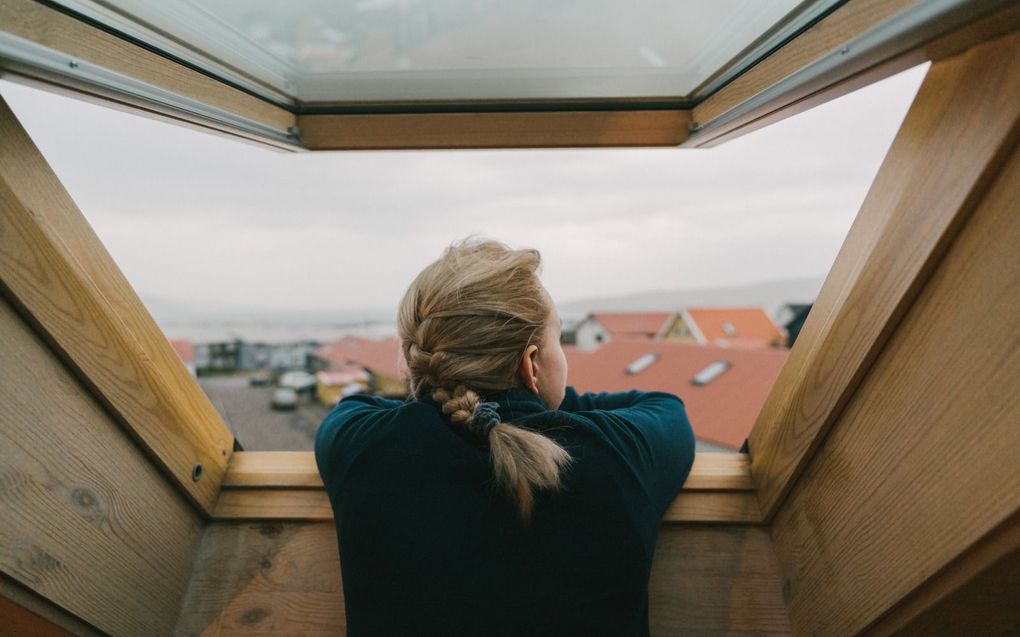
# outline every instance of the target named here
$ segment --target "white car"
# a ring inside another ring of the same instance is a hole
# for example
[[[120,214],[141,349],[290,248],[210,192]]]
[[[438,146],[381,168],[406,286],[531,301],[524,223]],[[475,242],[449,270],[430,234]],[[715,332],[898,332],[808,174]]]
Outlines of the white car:
[[[299,392],[313,389],[316,385],[316,380],[315,376],[303,371],[289,371],[281,375],[278,382],[278,386],[282,388],[289,388]]]
[[[298,402],[298,394],[293,388],[279,388],[274,391],[271,400],[271,407],[274,409],[296,409]]]

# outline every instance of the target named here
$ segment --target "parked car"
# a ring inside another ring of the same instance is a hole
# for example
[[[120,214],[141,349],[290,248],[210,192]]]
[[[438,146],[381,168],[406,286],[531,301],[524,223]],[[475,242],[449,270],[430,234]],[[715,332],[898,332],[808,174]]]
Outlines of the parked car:
[[[274,390],[271,400],[271,407],[274,409],[296,409],[298,402],[298,392],[292,388],[282,387]]]
[[[268,371],[257,371],[249,377],[249,382],[251,386],[266,386],[271,383],[272,377]]]
[[[316,385],[316,379],[314,375],[303,371],[289,371],[282,374],[278,382],[278,386],[282,388],[289,388],[298,391],[306,391],[314,389]]]

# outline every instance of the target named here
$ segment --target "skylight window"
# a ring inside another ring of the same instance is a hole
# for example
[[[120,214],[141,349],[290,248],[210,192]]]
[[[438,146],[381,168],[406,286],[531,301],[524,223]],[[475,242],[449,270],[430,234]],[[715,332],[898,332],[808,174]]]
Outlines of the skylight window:
[[[659,355],[658,353],[647,353],[628,365],[625,371],[629,375],[636,375],[650,366],[658,359]]]
[[[726,361],[714,361],[699,372],[691,379],[691,384],[698,386],[704,386],[711,382],[727,371],[732,365]]]

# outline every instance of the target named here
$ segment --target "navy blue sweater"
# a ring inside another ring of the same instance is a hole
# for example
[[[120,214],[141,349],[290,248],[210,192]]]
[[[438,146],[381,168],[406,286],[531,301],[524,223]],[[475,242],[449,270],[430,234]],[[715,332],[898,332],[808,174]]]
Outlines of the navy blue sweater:
[[[536,430],[558,441],[574,459],[562,475],[562,491],[539,493],[530,525],[521,524],[514,502],[495,487],[486,445],[451,424],[432,401],[402,402],[364,395],[346,397],[328,414],[316,434],[315,457],[335,515],[342,570],[348,635],[648,635],[648,579],[661,517],[687,477],[694,458],[694,437],[681,399],[668,393],[639,391],[580,395],[570,386],[558,411],[549,411],[539,397],[519,388],[485,397],[498,403],[502,420]]]

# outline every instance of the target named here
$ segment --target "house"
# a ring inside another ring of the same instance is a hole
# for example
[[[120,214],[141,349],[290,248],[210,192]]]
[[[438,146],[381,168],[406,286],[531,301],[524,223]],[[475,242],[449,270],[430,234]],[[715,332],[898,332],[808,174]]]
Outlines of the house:
[[[368,391],[371,381],[370,375],[363,367],[356,365],[346,365],[329,370],[319,371],[316,375],[316,396],[321,403],[328,406],[336,404],[342,397],[358,391]]]
[[[637,389],[645,391],[665,391],[678,395],[685,403],[701,451],[739,450],[754,425],[758,414],[788,356],[788,350],[735,348],[658,340],[614,339],[594,351],[586,351],[573,347],[564,347],[568,363],[568,384],[580,392],[616,392]]]
[[[376,340],[349,335],[317,348],[312,354],[314,367],[320,370],[328,370],[342,369],[351,365],[356,365],[365,369],[371,375],[370,391],[385,396],[405,396],[407,392],[407,371],[401,354],[399,338],[393,337]]]
[[[189,340],[185,339],[174,339],[169,341],[171,346],[180,358],[191,375],[191,376],[196,377],[196,369],[193,343]]]
[[[592,350],[615,338],[640,339],[650,340],[662,337],[673,322],[674,312],[593,312],[578,324],[574,332],[573,340],[576,347],[582,350]]]
[[[763,309],[754,307],[733,307],[731,308],[689,308],[677,314],[664,332],[663,339],[668,340],[726,347],[759,348],[780,347],[785,344],[786,336]]]
[[[787,335],[786,347],[792,348],[801,330],[812,307],[811,303],[787,303],[782,306],[776,315],[776,323],[782,326]]]

